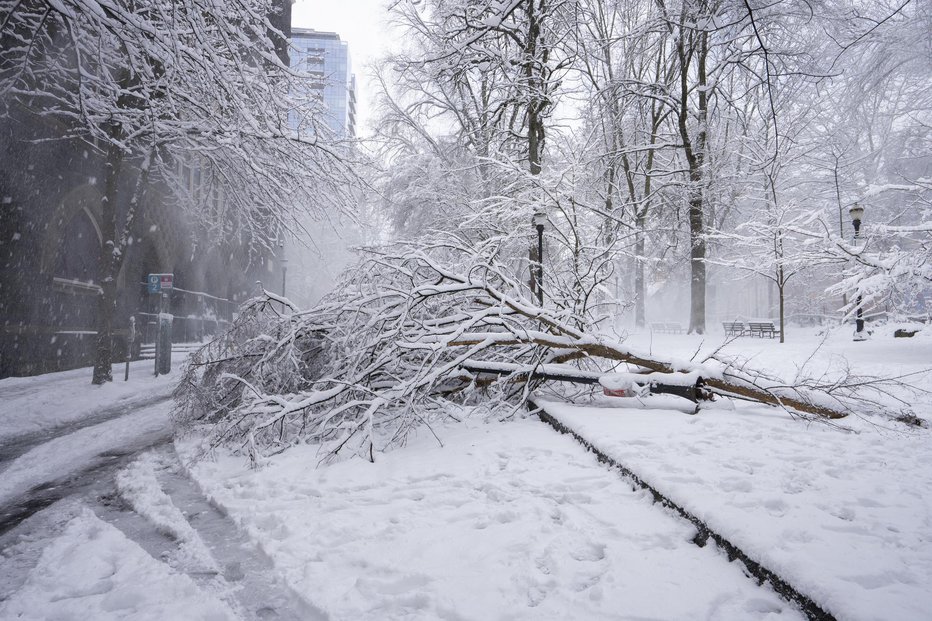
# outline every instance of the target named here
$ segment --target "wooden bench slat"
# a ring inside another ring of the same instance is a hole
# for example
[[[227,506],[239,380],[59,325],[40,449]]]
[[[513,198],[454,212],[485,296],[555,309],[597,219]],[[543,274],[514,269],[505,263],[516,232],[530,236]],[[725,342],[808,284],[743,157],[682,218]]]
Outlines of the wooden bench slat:
[[[746,329],[743,322],[723,322],[722,324],[726,334],[726,336],[732,335],[737,336],[741,336],[745,335]]]
[[[771,339],[780,334],[780,330],[776,329],[773,322],[749,322],[749,332],[753,335],[763,338],[765,334]]]

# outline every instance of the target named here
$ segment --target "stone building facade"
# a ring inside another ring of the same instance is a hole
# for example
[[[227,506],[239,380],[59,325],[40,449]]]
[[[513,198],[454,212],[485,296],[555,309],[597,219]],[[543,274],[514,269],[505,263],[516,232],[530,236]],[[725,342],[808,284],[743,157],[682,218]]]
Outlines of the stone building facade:
[[[102,242],[101,203],[103,194],[104,156],[99,144],[67,137],[69,131],[53,117],[29,108],[27,104],[4,102],[5,115],[0,116],[0,377],[35,374],[93,365]],[[207,238],[178,205],[163,182],[153,178],[145,194],[144,216],[118,276],[114,339],[115,360],[125,359],[129,317],[136,317],[138,344],[155,338],[149,327],[158,311],[157,297],[147,292],[146,276],[151,273],[174,273],[175,288],[170,295],[170,312],[176,317],[173,341],[199,340],[230,319],[238,302],[256,292],[256,281],[272,282],[273,257],[244,258],[235,239],[216,243],[198,242]],[[287,39],[290,27],[290,1],[282,0],[270,20],[286,37],[278,47],[287,63]],[[127,200],[138,173],[131,165],[123,168],[118,195]],[[118,211],[124,213],[127,205],[118,205]]]

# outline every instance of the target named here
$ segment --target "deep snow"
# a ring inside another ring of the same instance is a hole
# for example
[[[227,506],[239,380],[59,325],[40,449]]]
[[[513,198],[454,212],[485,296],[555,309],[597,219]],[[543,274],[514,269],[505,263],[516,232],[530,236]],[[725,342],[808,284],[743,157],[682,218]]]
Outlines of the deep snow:
[[[334,619],[735,619],[800,618],[800,613],[765,587],[759,587],[713,546],[695,547],[693,527],[655,504],[573,441],[532,418],[502,423],[466,422],[437,429],[443,447],[426,430],[405,447],[378,456],[376,465],[356,459],[318,468],[319,447],[301,446],[274,457],[260,470],[249,470],[245,460],[217,450],[215,460],[188,465],[198,484],[272,559],[274,570],[258,563],[251,572],[275,583],[277,573],[308,602],[313,617],[319,609]],[[926,619],[932,606],[932,474],[929,430],[905,426],[886,417],[850,417],[832,425],[796,419],[775,408],[724,401],[693,416],[671,410],[616,408],[622,401],[603,398],[585,406],[562,405],[544,391],[549,411],[841,619]],[[68,522],[24,580],[24,585],[0,606],[0,619],[26,611],[35,618],[235,618],[242,610],[201,589],[174,566],[161,563],[109,525],[84,512]],[[734,339],[722,351],[778,373],[831,377],[846,372],[908,375],[907,381],[922,390],[931,388],[932,336],[900,339],[879,332],[867,343],[853,343],[847,330],[829,332],[823,343],[813,331],[793,330],[788,343],[748,338]],[[192,493],[164,490],[164,464],[146,455],[118,475],[120,493],[146,520],[178,542],[175,558],[196,557],[202,566],[216,567],[193,526]],[[77,432],[34,449],[7,466],[0,490],[27,486],[82,458],[81,452],[132,441],[148,425],[168,425],[167,406],[158,423],[153,416],[112,420]],[[640,333],[627,340],[631,346],[685,359],[721,345],[721,336],[659,335]],[[886,397],[890,416],[907,412],[932,420],[930,395],[895,389],[902,402]],[[94,389],[82,381],[74,402],[107,404],[82,392]],[[184,456],[198,452],[196,437],[176,443]]]
[[[846,421],[844,430],[820,424],[803,425],[778,410],[740,405],[734,410],[711,409],[692,417],[670,410],[628,410],[546,404],[548,412],[703,521],[840,619],[895,619],[903,621],[927,619],[932,606],[932,507],[928,494],[932,487],[932,446],[926,431],[878,428],[859,420]]]
[[[123,381],[124,364],[113,364],[114,381],[97,386],[91,385],[91,369],[87,368],[27,377],[15,377],[0,379],[0,446],[24,436],[45,434],[56,429],[97,417],[108,412],[118,415],[142,404],[152,403],[171,394],[177,380],[179,368],[187,354],[174,354],[172,373],[167,376],[154,377],[152,360],[132,362],[129,381]]]
[[[338,618],[435,618],[448,614],[463,618],[586,618],[743,619],[795,614],[771,595],[744,595],[747,579],[695,559],[710,552],[690,545],[691,528],[671,518],[567,439],[533,420],[443,429],[441,449],[426,434],[416,444],[382,456],[375,466],[359,460],[315,470],[319,457],[312,446],[292,449],[258,472],[246,470],[242,459],[223,456],[192,469],[202,486],[259,540],[298,591]],[[932,419],[929,394],[910,393],[906,386],[891,389],[897,398],[873,395],[888,406],[888,417],[850,417],[834,425],[797,419],[776,408],[723,400],[694,416],[668,410],[549,407],[562,419],[840,619],[925,619],[932,606],[932,510],[927,499],[932,485],[930,431],[895,423],[890,417],[908,412]],[[784,345],[770,339],[736,338],[719,352],[787,377],[834,378],[847,372],[898,376],[919,389],[931,389],[932,338],[924,332],[913,339],[892,339],[892,328],[878,331],[870,342],[854,343],[846,327],[819,335],[815,330],[793,330]],[[675,357],[698,359],[722,345],[722,336],[638,334],[628,339],[629,345]],[[592,549],[601,550],[598,560],[580,561]]]
[[[574,442],[532,419],[500,424],[467,424],[440,430],[443,448],[427,432],[405,448],[382,456],[375,466],[358,459],[315,470],[318,449],[306,446],[290,450],[259,471],[244,470],[242,459],[228,456],[197,464],[193,471],[207,493],[230,511],[273,559],[293,588],[335,619],[749,619],[798,619],[799,613],[743,575],[741,568],[712,547],[698,548],[691,542],[696,530],[656,506]]]
[[[0,619],[117,621],[125,619],[163,621],[171,619],[197,621],[218,621],[237,618],[234,612],[218,598],[198,588],[188,576],[173,571],[165,564],[153,558],[116,528],[97,518],[92,511],[86,509],[68,523],[65,531],[45,548],[37,565],[31,572],[24,586],[0,604]]]

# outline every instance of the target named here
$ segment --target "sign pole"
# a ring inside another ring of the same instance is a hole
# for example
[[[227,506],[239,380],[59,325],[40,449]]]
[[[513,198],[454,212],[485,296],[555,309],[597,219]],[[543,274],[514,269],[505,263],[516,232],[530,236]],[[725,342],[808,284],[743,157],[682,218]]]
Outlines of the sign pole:
[[[128,381],[130,363],[132,355],[133,344],[136,338],[135,321],[135,317],[131,315],[129,319],[129,325],[127,341],[126,361],[124,381]]]
[[[157,319],[157,330],[155,342],[155,376],[169,373],[171,364],[171,317],[168,313],[168,292],[173,289],[173,273],[152,273],[147,276],[148,294],[158,294],[160,298]]]

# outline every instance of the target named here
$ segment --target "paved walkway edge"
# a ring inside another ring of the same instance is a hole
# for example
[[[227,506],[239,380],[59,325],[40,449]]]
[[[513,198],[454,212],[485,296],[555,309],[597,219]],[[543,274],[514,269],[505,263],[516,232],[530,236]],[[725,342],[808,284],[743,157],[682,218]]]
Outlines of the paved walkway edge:
[[[776,593],[792,604],[796,606],[812,621],[836,621],[835,617],[778,575],[750,557],[738,547],[713,530],[701,520],[651,486],[631,470],[595,447],[585,438],[562,423],[532,402],[529,402],[531,409],[539,409],[538,415],[541,421],[548,424],[560,433],[570,435],[595,455],[599,461],[619,471],[622,476],[628,479],[638,488],[648,491],[655,502],[671,510],[684,519],[692,523],[698,532],[692,543],[703,548],[710,539],[727,554],[730,561],[740,560],[751,575],[757,579],[759,584],[768,583]]]

